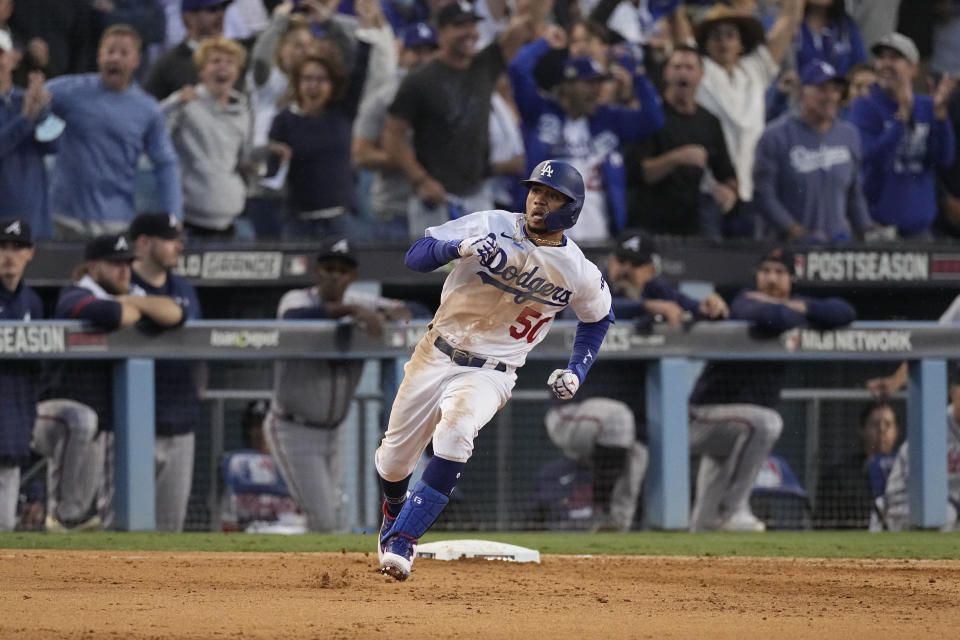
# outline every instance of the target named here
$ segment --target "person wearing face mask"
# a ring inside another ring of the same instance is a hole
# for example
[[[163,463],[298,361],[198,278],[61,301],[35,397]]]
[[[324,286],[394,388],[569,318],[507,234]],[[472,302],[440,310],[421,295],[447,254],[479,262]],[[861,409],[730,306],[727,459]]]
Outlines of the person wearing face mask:
[[[201,84],[185,87],[165,100],[162,105],[174,145],[180,160],[184,207],[184,225],[190,236],[202,239],[232,239],[234,235],[234,221],[244,209],[246,189],[242,169],[246,164],[250,153],[252,120],[247,98],[233,88],[240,75],[246,55],[243,47],[226,37],[209,38],[201,43],[194,56]]]
[[[159,104],[136,83],[133,76],[140,62],[140,38],[135,29],[126,25],[114,25],[106,30],[101,38],[98,56],[99,73],[63,76],[51,80],[47,86],[52,96],[52,110],[66,125],[59,142],[60,149],[51,180],[51,210],[57,238],[64,240],[89,238],[104,233],[118,233],[125,229],[135,215],[134,191],[140,153],[145,153],[152,163],[159,203],[162,208],[180,218],[182,214],[182,197],[178,172],[178,160]]]
[[[776,408],[785,382],[784,362],[714,361],[707,363],[690,396],[690,453],[701,457],[696,483],[696,495],[690,519],[690,529],[694,532],[716,530],[761,532],[767,528],[752,512],[748,501],[758,473],[783,429],[783,420]],[[792,291],[795,263],[793,254],[778,246],[762,254],[755,269],[755,285],[740,292],[730,305],[730,319],[748,321],[755,335],[773,337],[785,331],[808,323],[819,328],[833,328],[848,324],[857,317],[854,308],[842,298],[815,298],[793,295]]]

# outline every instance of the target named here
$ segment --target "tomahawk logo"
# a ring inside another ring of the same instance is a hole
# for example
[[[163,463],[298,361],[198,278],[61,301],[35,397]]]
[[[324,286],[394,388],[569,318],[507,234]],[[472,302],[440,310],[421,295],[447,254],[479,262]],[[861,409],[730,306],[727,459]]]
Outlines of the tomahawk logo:
[[[20,221],[14,221],[4,229],[4,233],[6,234],[19,236],[22,235],[21,225]]]
[[[114,251],[127,251],[129,248],[126,240],[124,236],[119,236],[114,246]]]
[[[546,164],[540,171],[540,175],[543,176],[552,177],[553,173],[552,165]]]
[[[641,240],[641,236],[633,236],[622,243],[622,248],[629,251],[638,252],[640,251]]]

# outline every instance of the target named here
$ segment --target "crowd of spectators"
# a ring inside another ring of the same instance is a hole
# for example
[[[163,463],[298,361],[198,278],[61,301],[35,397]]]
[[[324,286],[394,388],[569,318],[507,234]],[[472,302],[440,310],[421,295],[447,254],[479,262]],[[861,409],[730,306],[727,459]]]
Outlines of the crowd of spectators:
[[[960,123],[960,98],[952,75],[960,66],[960,1],[903,2],[849,0],[598,0],[473,0],[32,0],[0,0],[0,127],[0,214],[28,218],[38,239],[79,240],[124,228],[140,210],[165,211],[179,218],[193,240],[322,239],[330,234],[395,241],[419,236],[425,227],[468,212],[496,207],[519,210],[514,180],[547,156],[568,159],[585,175],[588,197],[573,239],[602,245],[626,228],[718,240],[731,237],[829,243],[899,237],[917,239],[960,235],[960,184],[955,139]]]

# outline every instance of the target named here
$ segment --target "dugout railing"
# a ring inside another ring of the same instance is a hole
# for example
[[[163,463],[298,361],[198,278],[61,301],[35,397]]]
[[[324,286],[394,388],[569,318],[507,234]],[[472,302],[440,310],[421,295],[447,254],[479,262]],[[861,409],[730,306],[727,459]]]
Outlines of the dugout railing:
[[[912,526],[937,529],[942,523],[947,495],[947,467],[943,452],[946,439],[947,359],[960,359],[954,329],[931,323],[859,323],[832,332],[798,328],[771,339],[756,339],[741,322],[701,323],[682,329],[659,328],[643,333],[630,326],[613,326],[605,340],[601,358],[648,361],[645,379],[647,441],[651,461],[645,478],[644,521],[651,528],[673,530],[687,528],[690,490],[687,432],[687,396],[696,363],[707,360],[894,361],[905,359],[910,363],[907,396],[907,436],[910,441],[910,501]],[[402,374],[402,365],[426,328],[424,323],[389,325],[378,339],[348,324],[328,321],[287,323],[275,321],[197,321],[158,335],[145,335],[132,327],[108,334],[94,333],[80,324],[47,321],[22,323],[0,322],[0,359],[114,359],[115,452],[116,462],[115,527],[121,530],[150,530],[154,528],[153,437],[154,359],[263,361],[284,358],[358,358],[379,362],[378,380],[367,380],[361,394],[380,394],[386,408]],[[380,431],[376,416],[366,415],[348,442],[346,451],[357,466],[357,477],[372,479],[372,454]],[[530,356],[530,360],[566,362],[573,341],[575,322],[559,322]],[[366,479],[353,489],[360,498],[359,522],[375,521],[375,491]],[[506,458],[508,429],[498,429],[496,450]],[[502,498],[508,489],[500,475],[492,490]]]

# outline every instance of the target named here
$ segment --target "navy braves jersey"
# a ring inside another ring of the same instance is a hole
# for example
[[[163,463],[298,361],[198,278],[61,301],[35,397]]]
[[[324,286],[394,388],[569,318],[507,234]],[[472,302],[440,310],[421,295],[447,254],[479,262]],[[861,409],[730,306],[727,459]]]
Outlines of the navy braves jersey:
[[[36,361],[20,361],[7,359],[0,367],[0,464],[11,465],[21,464],[29,458],[37,395],[37,377],[39,365]],[[24,321],[43,318],[43,307],[40,298],[32,289],[21,282],[17,289],[11,292],[0,286],[0,319]],[[2,338],[5,342],[18,339],[14,332],[9,337],[5,334]]]
[[[197,364],[193,361],[160,359],[155,361],[155,430],[158,435],[173,435],[192,431],[202,416],[202,407],[198,396],[195,372]],[[131,285],[141,288],[146,295],[164,296],[170,298],[180,306],[183,311],[183,321],[201,318],[201,309],[195,289],[185,279],[168,272],[165,284],[160,287],[155,287],[146,282],[134,271],[131,276]]]

